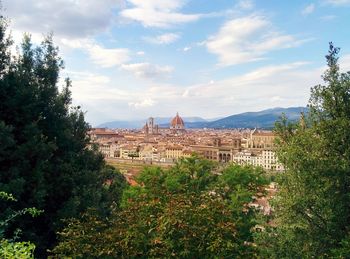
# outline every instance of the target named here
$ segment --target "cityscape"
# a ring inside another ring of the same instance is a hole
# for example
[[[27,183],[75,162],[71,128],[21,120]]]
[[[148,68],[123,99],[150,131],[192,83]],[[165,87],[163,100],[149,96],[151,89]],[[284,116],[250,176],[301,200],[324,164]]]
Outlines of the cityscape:
[[[290,259],[299,258],[350,259],[350,44],[349,29],[350,0],[279,1],[275,0],[218,0],[212,1],[178,0],[0,0],[0,259],[63,258],[175,258],[184,259],[207,258]]]
[[[191,157],[192,155],[196,154],[206,159],[222,163],[229,163],[233,162],[242,165],[248,165],[259,166],[267,170],[276,171],[283,171],[283,166],[279,163],[274,149],[275,135],[272,131],[253,129],[228,129],[224,130],[206,129],[186,129],[185,123],[178,113],[171,121],[169,128],[159,127],[151,116],[142,129],[129,130],[121,129],[94,128],[88,133],[91,137],[92,143],[97,144],[101,152],[108,161],[114,160],[123,163],[131,162],[145,164],[172,165],[181,158]]]

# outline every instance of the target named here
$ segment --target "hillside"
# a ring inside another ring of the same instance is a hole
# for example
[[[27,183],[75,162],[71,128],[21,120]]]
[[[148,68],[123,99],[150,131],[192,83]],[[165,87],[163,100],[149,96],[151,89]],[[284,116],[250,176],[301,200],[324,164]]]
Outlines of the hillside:
[[[301,111],[307,111],[307,108],[303,107],[291,107],[289,108],[277,108],[269,109],[257,112],[248,112],[234,115],[208,123],[205,127],[212,128],[256,128],[254,127],[261,128],[273,128],[275,121],[284,113],[291,120],[295,120],[299,119]],[[188,126],[192,126],[190,123]]]
[[[284,113],[291,120],[297,120],[300,116],[301,111],[307,111],[308,109],[304,107],[291,107],[289,108],[274,108],[256,112],[249,112],[233,115],[219,119],[215,120],[206,120],[202,118],[198,117],[183,117],[185,124],[186,128],[256,128],[272,128],[276,120]],[[115,128],[137,129],[142,128],[146,121],[147,120],[121,121],[117,121],[107,122],[99,125],[98,127]],[[172,118],[170,117],[156,117],[154,122],[162,127],[169,127],[169,123]]]

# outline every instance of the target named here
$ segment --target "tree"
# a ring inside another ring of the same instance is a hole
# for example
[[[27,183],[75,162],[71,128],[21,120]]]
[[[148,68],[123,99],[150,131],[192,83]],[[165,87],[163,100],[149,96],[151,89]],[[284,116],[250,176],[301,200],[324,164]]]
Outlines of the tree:
[[[257,194],[261,192],[266,181],[262,170],[249,167],[230,166],[220,171],[215,163],[194,156],[182,160],[173,167],[167,170],[159,168],[146,168],[136,179],[138,186],[131,186],[124,191],[122,206],[106,218],[99,217],[93,212],[88,213],[78,220],[74,220],[60,233],[61,241],[54,251],[58,256],[81,257],[132,258],[136,257],[167,258],[171,257],[184,258],[216,258],[252,257],[256,256],[256,251],[252,243],[253,239],[253,227],[258,223],[255,219],[257,211],[249,205]]]
[[[36,251],[38,256],[42,257],[46,256],[47,249],[52,248],[56,241],[56,232],[63,226],[62,219],[76,217],[91,207],[102,210],[106,213],[113,201],[119,204],[118,198],[107,194],[109,190],[120,196],[115,188],[123,188],[125,180],[117,171],[112,177],[109,169],[104,169],[105,165],[102,155],[95,150],[87,148],[90,141],[87,134],[89,126],[84,119],[84,114],[80,107],[71,107],[70,79],[66,79],[61,91],[59,91],[59,75],[63,67],[63,62],[59,56],[58,48],[53,45],[52,35],[48,35],[39,46],[34,47],[29,36],[25,35],[20,51],[16,57],[10,55],[10,47],[12,43],[11,39],[5,36],[7,25],[5,20],[1,17],[0,22],[0,161],[0,189],[12,195],[19,201],[9,206],[0,201],[1,215],[10,215],[12,211],[28,207],[35,207],[46,212],[36,218],[24,217],[19,221],[15,221],[9,225],[8,233],[17,228],[23,229],[21,238],[33,242],[37,247]],[[107,189],[106,182],[114,183]]]
[[[278,155],[286,169],[279,182],[279,190],[275,203],[275,216],[273,220],[275,227],[268,229],[264,234],[265,238],[260,239],[263,250],[271,257],[277,258],[306,257],[329,257],[335,254],[341,255],[350,254],[349,246],[350,206],[350,134],[349,130],[350,124],[350,72],[344,73],[339,72],[338,57],[339,48],[330,43],[328,56],[326,56],[328,67],[323,76],[324,85],[318,85],[312,88],[309,104],[310,111],[305,125],[290,125],[285,119],[277,123],[276,128],[280,138]]]

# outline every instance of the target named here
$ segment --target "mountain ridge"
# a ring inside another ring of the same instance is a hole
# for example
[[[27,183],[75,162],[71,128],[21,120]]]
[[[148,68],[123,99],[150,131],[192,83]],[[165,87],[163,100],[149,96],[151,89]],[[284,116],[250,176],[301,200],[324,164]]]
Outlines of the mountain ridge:
[[[291,121],[299,120],[301,112],[308,112],[308,107],[291,107],[285,108],[277,107],[275,108],[271,108],[256,112],[247,112],[231,115],[220,119],[212,120],[199,117],[183,117],[186,128],[256,128],[262,128],[269,129],[273,128],[275,121],[284,113]],[[113,128],[140,129],[145,125],[147,119],[139,120],[130,121],[118,120],[100,124],[98,127]],[[154,122],[162,127],[169,127],[169,124],[172,117],[155,117]]]

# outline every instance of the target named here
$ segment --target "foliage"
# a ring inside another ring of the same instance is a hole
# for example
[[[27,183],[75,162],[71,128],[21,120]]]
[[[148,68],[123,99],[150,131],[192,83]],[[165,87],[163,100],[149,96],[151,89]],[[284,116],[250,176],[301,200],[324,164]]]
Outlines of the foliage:
[[[34,253],[35,245],[29,242],[10,242],[6,239],[2,239],[1,241],[0,239],[0,257],[4,259],[21,258],[21,259],[34,258]]]
[[[262,170],[249,167],[229,166],[223,170],[219,170],[216,164],[194,156],[180,161],[173,167],[167,170],[159,168],[146,168],[136,179],[138,186],[131,186],[124,191],[122,207],[115,210],[109,218],[102,218],[92,211],[79,220],[75,219],[60,233],[61,241],[54,251],[57,256],[69,256],[82,258],[89,257],[111,257],[132,258],[136,257],[151,258],[167,258],[171,257],[188,258],[212,258],[253,257],[257,255],[253,243],[253,228],[256,224],[256,211],[252,206],[248,206],[261,191],[266,181]]]
[[[53,45],[52,35],[48,35],[39,46],[33,46],[29,35],[25,35],[20,50],[16,56],[11,56],[10,49],[13,41],[6,36],[7,25],[5,20],[0,17],[0,153],[0,189],[13,195],[19,202],[8,205],[0,201],[1,216],[5,218],[10,216],[15,211],[25,208],[35,207],[46,212],[36,218],[22,217],[20,221],[12,221],[5,233],[6,237],[17,228],[23,229],[22,240],[29,240],[37,245],[38,256],[45,257],[47,249],[52,247],[56,241],[56,236],[55,232],[63,226],[62,219],[76,217],[90,207],[95,207],[104,213],[108,213],[113,202],[118,203],[120,193],[117,189],[125,186],[125,181],[117,171],[112,175],[110,168],[104,169],[105,165],[102,156],[94,149],[87,148],[90,140],[87,134],[89,126],[84,119],[84,114],[79,107],[71,107],[70,79],[66,79],[63,85],[59,85],[59,75],[63,67],[63,63],[58,53],[58,48]]]
[[[275,216],[273,223],[274,227],[267,226],[268,230],[258,238],[265,253],[274,258],[329,257],[333,254],[345,256],[344,251],[349,251],[348,237],[350,222],[350,139],[350,73],[340,73],[338,63],[338,55],[339,49],[334,47],[331,42],[327,59],[328,67],[323,76],[325,84],[316,86],[311,90],[310,107],[310,113],[304,125],[289,124],[285,118],[276,124],[276,130],[280,138],[278,155],[287,169],[286,173],[280,178],[278,195],[275,202]]]
[[[0,218],[0,258],[34,258],[33,254],[35,249],[35,245],[29,242],[17,242],[14,240],[18,239],[18,235],[21,233],[21,229],[17,229],[14,234],[15,236],[9,240],[4,238],[4,232],[8,226],[9,222],[13,221],[16,218],[22,215],[29,214],[33,217],[39,216],[42,212],[34,208],[26,208],[21,210],[13,212],[9,217],[5,218]],[[12,195],[2,191],[0,191],[0,200],[14,202],[18,201]]]

